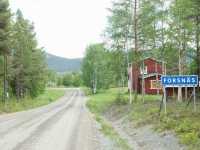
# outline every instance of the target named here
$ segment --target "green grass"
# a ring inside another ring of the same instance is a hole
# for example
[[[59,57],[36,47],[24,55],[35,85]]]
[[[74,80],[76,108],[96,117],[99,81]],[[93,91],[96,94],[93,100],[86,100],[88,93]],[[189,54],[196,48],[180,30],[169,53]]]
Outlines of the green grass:
[[[190,150],[199,150],[200,144],[200,108],[198,105],[198,111],[196,112],[194,112],[192,106],[186,108],[186,103],[181,104],[177,103],[173,104],[168,104],[168,113],[165,117],[165,115],[161,115],[159,123],[160,124],[156,123],[156,129],[159,131],[167,130],[171,130],[175,132],[179,138],[181,143],[184,144],[186,144]]]
[[[104,120],[101,116],[96,114],[96,119],[101,125],[101,132],[108,137],[113,141],[114,141],[116,147],[121,150],[131,150],[131,149],[128,144],[126,140],[122,139],[120,136],[109,123]]]
[[[97,121],[101,124],[101,130],[104,135],[108,137],[114,142],[116,147],[118,147],[118,149],[125,150],[129,150],[131,149],[128,144],[126,140],[122,139],[119,135],[110,124],[103,119],[102,113],[106,111],[109,107],[115,103],[116,96],[117,90],[115,89],[111,89],[109,90],[105,90],[101,91],[97,94],[93,95],[88,95],[89,99],[87,103],[87,105],[91,112],[95,114],[95,117]],[[85,89],[84,91],[88,92],[86,91],[89,91]]]
[[[90,108],[91,112],[99,114],[105,112],[108,108],[110,106],[115,102],[116,95],[116,91],[114,89],[110,89],[110,90],[101,91],[100,93],[93,95],[89,95],[90,100],[87,102],[87,106]]]
[[[93,113],[100,114],[107,111],[113,105],[117,111],[116,112],[122,115],[128,115],[128,119],[134,124],[134,127],[139,127],[151,124],[157,132],[162,132],[166,130],[173,131],[178,137],[181,144],[187,145],[189,150],[199,150],[200,144],[200,105],[197,105],[197,112],[193,112],[193,107],[192,103],[189,107],[186,107],[186,102],[180,103],[172,101],[167,104],[167,114],[166,116],[162,110],[160,117],[159,114],[159,108],[160,104],[161,96],[153,95],[145,95],[145,101],[143,104],[141,95],[138,95],[138,100],[133,102],[132,106],[128,104],[129,100],[128,101],[129,95],[127,89],[121,90],[120,96],[118,93],[119,89],[109,89],[101,92],[95,95],[90,96],[90,100],[87,104],[90,109]],[[133,96],[134,98],[134,93]]]
[[[36,98],[32,99],[29,97],[27,97],[23,99],[17,101],[16,99],[10,99],[5,103],[0,102],[0,114],[3,113],[8,113],[21,111],[30,109],[45,105],[46,105],[56,100],[64,95],[65,91],[64,89],[47,89],[44,93],[40,95]]]
[[[159,115],[159,100],[158,102],[154,101],[148,101],[144,103],[146,104],[140,102],[136,103],[134,103],[132,107],[133,107],[131,112],[129,114],[129,119],[133,122],[134,122],[136,127],[141,127],[141,126],[150,124],[154,125],[154,127],[155,131],[162,132],[167,130],[169,131],[173,131],[177,136],[178,137],[181,144],[187,145],[188,149],[193,150],[199,150],[200,144],[200,108],[198,105],[198,111],[194,113],[192,106],[186,107],[186,103],[182,103],[170,102],[167,105],[167,114],[166,116],[162,110],[162,112],[160,116]]]

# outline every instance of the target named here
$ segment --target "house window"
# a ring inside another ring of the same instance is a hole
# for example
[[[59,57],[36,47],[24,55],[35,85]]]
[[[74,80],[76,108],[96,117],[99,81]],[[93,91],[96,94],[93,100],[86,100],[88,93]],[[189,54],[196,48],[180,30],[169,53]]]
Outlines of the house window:
[[[147,74],[147,66],[144,66],[144,71],[142,66],[141,68],[140,66],[140,73],[143,74]]]
[[[153,80],[149,81],[151,82],[151,89],[162,89],[161,82],[160,80],[156,81],[158,80]]]

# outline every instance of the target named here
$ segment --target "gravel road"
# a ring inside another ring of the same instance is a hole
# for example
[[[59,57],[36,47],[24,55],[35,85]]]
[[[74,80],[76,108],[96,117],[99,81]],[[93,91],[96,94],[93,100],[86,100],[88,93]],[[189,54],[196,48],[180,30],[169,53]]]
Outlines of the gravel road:
[[[12,114],[0,115],[0,150],[95,150],[100,149],[99,146],[97,131],[94,121],[85,107],[85,103],[86,99],[82,92],[78,89],[68,89],[64,97],[61,98],[57,101],[49,105],[39,108],[27,111]]]

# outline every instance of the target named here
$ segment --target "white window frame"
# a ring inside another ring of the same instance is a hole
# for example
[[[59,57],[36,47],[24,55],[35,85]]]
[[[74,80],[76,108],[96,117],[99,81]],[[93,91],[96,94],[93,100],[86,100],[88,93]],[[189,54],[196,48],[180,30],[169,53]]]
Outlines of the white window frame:
[[[145,76],[148,72],[148,70],[147,66],[144,66],[144,71],[142,67],[140,67],[140,70],[141,76],[144,72]]]
[[[150,89],[155,90],[161,90],[162,89],[161,85],[160,88],[156,87],[153,88],[152,84],[153,86],[153,82],[160,82],[160,86],[161,84],[161,80],[150,80]]]

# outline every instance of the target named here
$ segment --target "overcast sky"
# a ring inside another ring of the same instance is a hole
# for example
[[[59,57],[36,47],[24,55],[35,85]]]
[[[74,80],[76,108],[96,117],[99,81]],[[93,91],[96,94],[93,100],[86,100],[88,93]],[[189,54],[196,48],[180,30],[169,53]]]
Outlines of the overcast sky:
[[[107,21],[106,17],[108,13],[106,9],[110,6],[111,0],[10,0],[10,3],[12,11],[16,11],[19,7],[23,13],[26,18],[34,22],[38,40],[40,46],[45,48],[47,52],[60,56],[70,58],[83,57],[85,49],[88,44],[97,42],[101,42],[101,35],[105,27]]]

